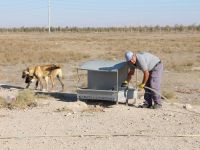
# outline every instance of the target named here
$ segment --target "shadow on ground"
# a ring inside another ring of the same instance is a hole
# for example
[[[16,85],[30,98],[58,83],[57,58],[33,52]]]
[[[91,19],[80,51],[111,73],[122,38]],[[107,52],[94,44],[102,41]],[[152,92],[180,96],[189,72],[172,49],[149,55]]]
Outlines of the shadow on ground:
[[[116,105],[116,102],[109,101],[97,100],[86,100],[85,103],[86,101],[87,105],[92,105],[96,106],[97,105],[103,107],[110,108],[114,105]]]
[[[45,95],[50,96],[59,100],[59,101],[68,102],[76,102],[78,101],[77,98],[77,94],[75,93],[70,93],[54,92],[36,92],[36,94],[41,94]],[[88,105],[98,105],[104,107],[112,107],[110,106],[117,104],[114,102],[106,101],[98,100],[78,100],[83,102],[84,102]]]
[[[56,99],[58,99],[58,101],[69,102],[77,102],[77,95],[76,93],[72,93],[58,92],[49,92],[35,91],[36,94],[41,94],[46,95],[52,97]],[[107,108],[111,107],[117,103],[115,102],[110,101],[96,100],[79,100],[83,102],[84,102],[88,105],[94,105],[94,106],[98,105],[102,107],[107,107]],[[9,89],[19,89],[21,90],[25,88],[19,86],[13,85],[4,84],[0,84],[0,88]]]
[[[6,89],[24,89],[24,88],[19,86],[13,85],[1,84],[0,87]]]
[[[55,92],[36,92],[36,94],[41,94],[53,97],[59,100],[59,101],[70,102],[76,102],[77,100],[77,94],[73,93],[69,93]]]

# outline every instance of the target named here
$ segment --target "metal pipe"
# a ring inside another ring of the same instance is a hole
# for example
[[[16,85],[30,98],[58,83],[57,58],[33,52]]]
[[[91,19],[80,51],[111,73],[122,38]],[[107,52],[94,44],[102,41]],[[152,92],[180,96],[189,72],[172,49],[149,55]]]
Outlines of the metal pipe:
[[[166,100],[169,100],[167,98],[157,91],[156,90],[146,86],[144,88],[148,89],[154,92],[159,95]]]
[[[78,67],[77,70],[77,88],[76,86],[77,94],[77,101],[79,101],[79,97],[78,90],[79,87],[78,86],[80,80],[78,72]]]
[[[136,73],[136,80],[135,87],[137,87],[137,83],[138,79],[137,81],[138,76],[138,72],[137,69],[135,69]]]
[[[117,96],[117,102],[116,102],[118,105],[118,91],[119,93],[118,84],[118,69],[117,72],[117,93],[116,98]]]

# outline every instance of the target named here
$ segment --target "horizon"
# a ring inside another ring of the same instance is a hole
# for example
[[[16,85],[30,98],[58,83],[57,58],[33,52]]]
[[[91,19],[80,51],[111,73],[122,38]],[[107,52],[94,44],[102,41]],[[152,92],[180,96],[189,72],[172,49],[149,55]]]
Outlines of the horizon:
[[[83,1],[79,0],[71,0],[67,1],[63,0],[51,0],[51,27],[80,27],[78,28],[87,27],[92,27],[96,28],[101,27],[128,27],[151,26],[170,26],[181,25],[185,26],[192,25],[200,25],[200,1],[196,0],[169,0],[165,1],[153,0],[125,0],[122,2],[119,0],[87,0]],[[0,8],[0,28],[7,28],[34,27],[48,27],[48,0],[22,0],[17,2],[13,0],[7,1],[0,0],[1,3]]]
[[[104,26],[88,27],[90,26],[86,27],[88,26],[83,27],[73,26],[51,26],[51,28],[63,28],[61,29],[68,28],[70,29],[75,28],[83,29],[88,28],[95,28],[93,29],[102,28],[145,28],[145,27],[149,28],[153,27],[152,28],[158,27],[156,26],[163,28],[167,27],[171,28],[180,27],[180,26],[185,27],[191,27],[189,26],[199,27],[200,25],[200,24],[192,24],[186,25],[180,24],[177,24],[173,25],[162,25],[164,26],[156,25],[147,25],[139,26],[141,25],[137,26],[110,26],[104,27]],[[46,26],[47,27],[39,26],[20,26],[18,27],[0,27],[0,29],[10,29],[17,28],[15,29],[26,28],[49,28]]]

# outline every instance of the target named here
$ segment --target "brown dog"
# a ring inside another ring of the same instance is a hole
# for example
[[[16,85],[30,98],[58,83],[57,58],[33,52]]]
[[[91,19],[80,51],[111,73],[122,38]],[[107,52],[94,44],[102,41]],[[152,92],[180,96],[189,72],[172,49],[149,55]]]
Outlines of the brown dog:
[[[47,89],[48,91],[48,78],[50,78],[52,85],[52,89],[54,89],[55,84],[54,82],[56,77],[60,82],[62,87],[62,91],[64,91],[64,85],[62,81],[61,80],[62,76],[62,72],[61,67],[53,64],[51,65],[47,65],[37,66],[29,67],[22,72],[22,78],[25,78],[25,83],[27,83],[26,89],[27,88],[28,88],[33,81],[36,80],[36,89],[37,89],[39,82],[40,84],[41,90]],[[44,83],[45,81],[45,85]]]

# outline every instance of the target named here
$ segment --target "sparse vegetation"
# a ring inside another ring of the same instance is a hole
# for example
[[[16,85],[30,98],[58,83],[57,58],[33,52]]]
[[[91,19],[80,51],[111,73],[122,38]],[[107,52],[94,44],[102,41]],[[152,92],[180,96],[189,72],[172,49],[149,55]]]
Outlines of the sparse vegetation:
[[[0,97],[0,108],[5,108],[7,106],[6,101],[3,97]]]
[[[19,92],[19,95],[15,98],[14,96],[13,98],[11,97],[8,99],[7,99],[0,97],[0,108],[7,108],[11,109],[15,108],[24,109],[29,107],[33,107],[37,106],[36,98],[35,94],[32,90],[26,89],[24,90]]]
[[[162,95],[168,99],[169,100],[175,98],[176,95],[175,92],[171,91],[164,91],[163,90]]]
[[[172,32],[164,34],[157,32],[146,33],[144,32],[140,33],[128,32],[119,32],[111,32],[97,33],[93,32],[89,33],[58,33],[49,35],[45,33],[20,33],[2,34],[0,37],[0,54],[0,63],[8,65],[19,64],[34,64],[57,63],[62,64],[70,62],[82,62],[87,60],[96,59],[110,59],[108,60],[124,59],[124,53],[126,50],[141,51],[146,51],[151,52],[157,55],[161,58],[164,63],[165,69],[170,70],[175,70],[180,71],[185,67],[189,68],[193,66],[200,66],[199,57],[199,52],[198,50],[200,46],[199,40],[200,34],[198,33],[174,33]]]
[[[37,105],[36,101],[36,97],[34,91],[27,89],[24,90],[18,93],[20,94],[16,97],[16,101],[14,101],[13,105],[14,107],[23,108],[35,106]]]
[[[78,27],[51,27],[51,31],[54,32],[179,32],[200,31],[200,25],[194,25],[196,24],[188,25],[177,25],[179,24],[172,26],[165,25],[167,26],[141,26],[123,27],[82,27],[84,28]],[[42,27],[22,27],[18,28],[0,28],[0,32],[48,32],[48,28]]]

